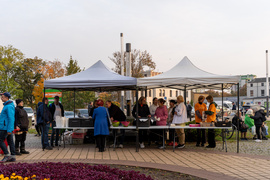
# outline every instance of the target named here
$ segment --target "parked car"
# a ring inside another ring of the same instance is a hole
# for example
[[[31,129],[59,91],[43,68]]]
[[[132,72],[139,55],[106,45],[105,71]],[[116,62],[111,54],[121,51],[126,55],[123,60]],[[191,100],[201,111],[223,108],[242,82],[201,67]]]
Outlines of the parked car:
[[[77,109],[76,111],[76,115],[80,118],[89,118],[88,109]]]
[[[259,105],[244,105],[244,107],[243,105],[241,111],[243,116],[243,113],[245,113],[250,109],[252,109],[252,107],[257,106],[259,106],[261,110],[262,108],[266,114],[267,113],[267,109],[263,106]]]
[[[74,111],[65,111],[64,114],[65,117],[68,118],[74,118]],[[79,118],[78,117],[75,113],[75,118]]]
[[[27,113],[29,121],[33,124],[32,125],[33,127],[36,123],[36,119],[32,108],[30,107],[24,107],[24,109]]]

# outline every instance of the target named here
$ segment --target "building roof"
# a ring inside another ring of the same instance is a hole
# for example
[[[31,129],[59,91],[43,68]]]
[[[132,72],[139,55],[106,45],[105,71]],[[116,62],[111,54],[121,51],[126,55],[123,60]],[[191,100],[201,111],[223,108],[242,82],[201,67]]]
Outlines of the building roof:
[[[247,83],[255,83],[266,82],[266,78],[256,78],[252,80]],[[270,83],[270,78],[268,78],[268,79]]]

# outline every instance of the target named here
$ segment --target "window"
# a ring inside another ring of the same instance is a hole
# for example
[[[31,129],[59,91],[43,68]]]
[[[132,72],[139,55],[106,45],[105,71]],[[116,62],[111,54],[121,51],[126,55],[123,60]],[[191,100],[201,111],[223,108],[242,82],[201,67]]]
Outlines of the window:
[[[149,91],[149,97],[151,97],[151,88]]]
[[[261,91],[261,96],[264,96],[264,92],[266,91],[262,90]]]
[[[264,86],[264,83],[261,83],[261,86]]]
[[[162,90],[160,89],[159,97],[160,96],[161,98],[162,94]]]
[[[172,97],[172,90],[170,90],[170,97]]]
[[[176,97],[178,97],[178,90],[176,90]]]
[[[165,90],[163,90],[163,97],[165,97]]]
[[[188,97],[188,91],[186,91],[186,97]]]
[[[250,87],[253,87],[253,84],[251,82]]]
[[[253,92],[254,94],[253,90],[250,90],[250,96],[253,97]]]

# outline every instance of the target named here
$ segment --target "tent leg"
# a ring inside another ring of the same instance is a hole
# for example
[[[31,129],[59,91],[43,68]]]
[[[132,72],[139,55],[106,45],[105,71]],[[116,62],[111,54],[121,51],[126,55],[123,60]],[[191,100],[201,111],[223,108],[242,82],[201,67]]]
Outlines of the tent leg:
[[[45,147],[44,146],[44,131],[46,127],[46,126],[45,122],[46,124],[45,119],[45,96],[46,96],[45,92],[46,88],[44,86],[44,95],[42,100],[43,104],[43,125],[42,129],[43,127],[42,132],[42,147],[44,152]]]
[[[239,82],[237,85],[237,109],[238,117],[239,117],[240,117],[239,114],[240,116],[239,111],[239,99],[240,101],[239,92],[240,94],[239,87]],[[239,127],[240,125],[239,118],[238,118],[237,122],[237,130],[238,128],[237,132],[238,136],[237,134],[237,153],[239,153]]]
[[[139,136],[138,121],[139,121],[138,114],[138,87],[136,87],[136,152],[139,152]]]
[[[74,90],[74,119],[75,117],[75,88]]]
[[[223,121],[224,115],[224,109],[223,111],[224,105],[223,106],[224,99],[224,93],[223,88],[224,88],[222,83],[222,109],[221,113],[222,117],[222,121]]]

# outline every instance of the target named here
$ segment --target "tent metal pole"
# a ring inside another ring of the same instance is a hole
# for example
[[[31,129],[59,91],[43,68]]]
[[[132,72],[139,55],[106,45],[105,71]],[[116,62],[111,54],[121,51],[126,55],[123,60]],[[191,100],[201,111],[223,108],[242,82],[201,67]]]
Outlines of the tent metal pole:
[[[139,121],[138,114],[138,102],[139,104],[138,99],[138,87],[136,87],[136,152],[139,152],[139,136],[138,121]]]
[[[224,90],[223,92],[224,88],[224,85],[222,83],[222,109],[221,113],[222,117],[222,121],[223,121],[224,115],[224,108],[223,110],[224,106],[223,104],[224,100]]]
[[[42,144],[43,152],[45,148],[44,145],[44,132],[46,127],[45,114],[45,96],[46,96],[45,92],[46,88],[44,86],[44,95],[42,100],[43,104],[43,125],[42,129],[43,127],[42,132]]]
[[[186,101],[187,103],[186,98],[186,86],[185,84],[184,91],[184,102],[186,106]]]
[[[239,87],[239,82],[237,85],[237,111],[238,115],[237,124],[237,153],[239,153],[239,128],[240,124],[239,119],[240,116],[239,111],[239,103],[240,97],[239,96],[240,92]]]
[[[75,88],[74,90],[74,119],[75,117]]]

